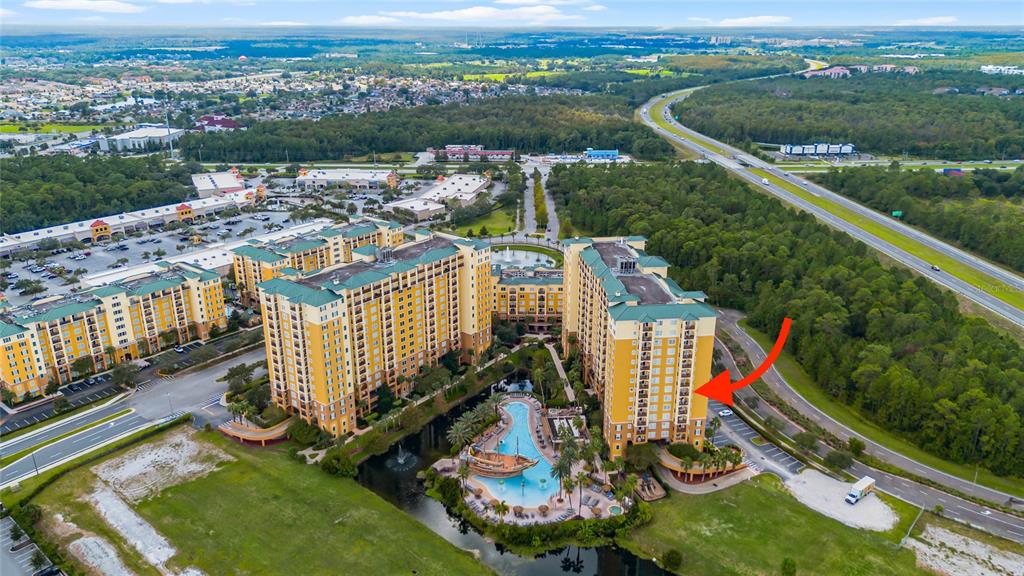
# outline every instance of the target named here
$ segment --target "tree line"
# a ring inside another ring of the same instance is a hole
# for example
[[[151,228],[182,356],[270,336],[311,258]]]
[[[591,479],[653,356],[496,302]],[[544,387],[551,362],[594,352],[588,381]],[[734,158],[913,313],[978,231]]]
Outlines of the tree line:
[[[846,169],[813,176],[816,181],[832,190],[886,213],[901,211],[903,220],[992,260],[1002,263],[1018,271],[1024,272],[1024,185],[1024,166],[1012,172],[985,169],[966,172],[962,176],[944,175],[930,169],[915,171],[900,171],[896,165],[893,169],[873,168]]]
[[[556,166],[548,179],[548,188],[576,225],[598,236],[643,234],[649,238],[648,252],[665,257],[673,266],[669,273],[682,287],[705,290],[714,304],[744,310],[752,326],[773,334],[786,316],[794,320],[787,346],[820,388],[871,420],[941,457],[960,463],[978,463],[998,474],[1024,476],[1024,351],[1016,341],[992,328],[986,321],[961,315],[954,295],[899,267],[885,267],[868,247],[816,221],[812,216],[788,209],[779,200],[755,193],[715,165],[675,164],[590,167]]]
[[[186,158],[197,159],[201,153],[204,160],[237,162],[306,161],[335,159],[372,153],[412,151],[462,142],[481,144],[490,149],[507,149],[537,153],[579,151],[588,147],[620,149],[643,159],[668,158],[674,153],[672,147],[632,119],[632,110],[618,99],[602,96],[582,97],[513,95],[465,105],[455,104],[398,109],[359,115],[339,115],[313,120],[255,122],[244,132],[224,132],[193,134],[180,138],[179,147]]]
[[[853,143],[861,151],[879,154],[906,154],[922,157],[949,159],[1019,158],[1024,152],[1024,106],[1020,97],[996,97],[975,93],[978,88],[995,84],[1012,88],[1024,82],[1006,77],[997,78],[974,72],[929,71],[918,75],[870,73],[839,79],[785,77],[719,85],[698,91],[674,106],[673,111],[686,126],[745,148],[751,142],[782,144],[807,144],[816,142]],[[956,88],[958,93],[932,93],[946,88]]]
[[[17,157],[0,160],[0,171],[3,175],[3,197],[0,203],[0,224],[4,233],[15,233],[87,219],[163,205],[185,200],[192,191],[190,174],[202,171],[197,163],[169,164],[159,157],[131,158],[90,156],[81,158],[66,155]]]

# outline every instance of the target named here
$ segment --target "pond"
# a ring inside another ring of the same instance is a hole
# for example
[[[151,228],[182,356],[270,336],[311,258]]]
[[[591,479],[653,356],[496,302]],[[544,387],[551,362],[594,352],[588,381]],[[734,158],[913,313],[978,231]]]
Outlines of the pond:
[[[555,267],[555,259],[545,254],[522,249],[515,249],[507,247],[497,247],[493,249],[491,259],[493,264],[521,267],[526,266],[534,266]]]
[[[394,445],[388,453],[373,457],[360,466],[359,482],[421,522],[457,547],[472,552],[482,562],[500,574],[513,576],[545,576],[569,573],[613,576],[664,576],[668,574],[649,560],[642,559],[625,550],[609,546],[585,548],[572,546],[553,551],[536,558],[520,556],[509,551],[502,546],[480,535],[468,523],[450,515],[440,503],[424,494],[423,484],[416,478],[416,473],[428,467],[439,458],[449,454],[450,446],[445,437],[445,432],[453,420],[486,397],[485,392],[433,421],[419,432]]]

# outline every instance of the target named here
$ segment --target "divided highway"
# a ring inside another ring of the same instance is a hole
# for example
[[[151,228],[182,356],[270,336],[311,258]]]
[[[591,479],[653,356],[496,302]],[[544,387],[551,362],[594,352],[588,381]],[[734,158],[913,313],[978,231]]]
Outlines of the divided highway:
[[[692,88],[655,97],[642,106],[640,113],[643,122],[666,139],[695,151],[750,183],[763,189],[786,202],[812,214],[832,227],[843,231],[939,284],[965,297],[1017,325],[1024,328],[1024,309],[1012,303],[1024,298],[1024,278],[913,228],[795,175],[778,170],[770,164],[683,126],[670,117],[671,104],[686,97],[696,89]],[[985,277],[987,285],[983,288],[947,272],[933,269],[934,264],[825,209],[807,197],[820,198],[849,211],[874,226],[882,226],[914,243],[932,250]],[[666,129],[651,117],[652,110],[672,129]],[[807,195],[797,194],[792,190],[798,190]]]

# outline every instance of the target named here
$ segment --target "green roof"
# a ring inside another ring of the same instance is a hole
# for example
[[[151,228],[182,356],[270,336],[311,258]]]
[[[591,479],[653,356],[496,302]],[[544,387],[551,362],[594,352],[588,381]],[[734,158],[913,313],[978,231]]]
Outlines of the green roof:
[[[129,294],[133,296],[140,296],[172,288],[177,286],[183,283],[183,278],[179,276],[173,277],[159,278],[139,284],[139,285],[129,290]]]
[[[295,268],[291,267],[284,267],[279,271],[284,275],[291,276],[300,275],[301,271]]]
[[[271,294],[281,295],[293,302],[319,307],[342,298],[327,290],[313,288],[281,278],[276,278],[257,284],[259,288]]]
[[[311,250],[326,244],[323,240],[315,239],[308,239],[306,240],[301,240],[289,245],[275,245],[273,247],[287,253],[296,253]]]
[[[629,293],[625,286],[614,274],[609,267],[605,264],[597,250],[592,247],[587,247],[581,253],[581,257],[586,264],[590,267],[594,274],[600,281],[609,303],[622,302],[639,301],[639,297]]]
[[[553,277],[501,277],[498,282],[499,284],[510,285],[563,285],[563,278]]]
[[[569,239],[563,239],[562,243],[566,245],[579,244],[593,244],[593,240],[590,238],[573,238]]]
[[[667,277],[663,279],[674,296],[678,298],[687,298],[704,301],[707,297],[703,291],[688,291],[681,288],[673,279]]]
[[[666,319],[696,320],[700,318],[715,317],[716,313],[709,305],[702,303],[674,303],[670,304],[630,305],[621,304],[610,307],[609,312],[613,319],[619,321],[627,321],[650,322]]]
[[[645,255],[640,257],[638,261],[641,267],[668,267],[669,265],[666,260],[659,256],[651,256]]]
[[[36,322],[48,322],[90,310],[100,305],[100,301],[96,300],[91,300],[83,302],[68,301],[60,305],[35,315],[22,316],[17,319],[27,323]]]
[[[459,250],[452,245],[428,250],[413,258],[396,262],[392,264],[362,271],[357,273],[337,284],[330,280],[325,281],[322,286],[328,290],[349,289],[354,289],[386,279],[391,275],[406,272],[412,270],[418,266],[436,261],[456,254]]]
[[[319,231],[319,235],[326,238],[333,237],[340,235],[346,238],[352,238],[377,232],[377,227],[371,224],[355,224],[339,228],[326,228]]]
[[[126,292],[126,289],[124,287],[117,285],[109,285],[103,286],[90,291],[90,293],[98,297],[104,297],[111,296],[117,294]]]
[[[1,321],[0,322],[0,338],[4,338],[18,334],[27,330],[27,329],[23,327],[16,324],[11,324]]]
[[[363,246],[357,247],[352,250],[355,253],[363,255],[375,255],[378,248],[376,244],[371,243]]]
[[[480,250],[485,249],[490,247],[490,244],[482,240],[476,239],[466,239],[460,238],[452,241],[459,245],[472,247],[475,249]]]
[[[241,246],[232,250],[233,253],[262,262],[271,263],[277,262],[285,259],[285,256],[280,255],[264,249],[251,246]]]
[[[204,282],[212,280],[216,280],[220,278],[220,275],[214,272],[198,268],[194,269],[182,266],[175,269],[176,271],[187,278],[194,279],[198,279]]]

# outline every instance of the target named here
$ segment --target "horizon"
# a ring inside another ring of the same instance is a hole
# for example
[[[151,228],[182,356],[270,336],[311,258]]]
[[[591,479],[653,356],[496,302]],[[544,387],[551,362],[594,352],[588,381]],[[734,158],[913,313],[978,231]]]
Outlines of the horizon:
[[[937,29],[1010,28],[1024,26],[1024,5],[1015,0],[982,0],[975,2],[908,0],[822,0],[812,4],[799,0],[782,0],[769,4],[744,0],[677,2],[669,0],[448,0],[432,3],[408,0],[387,0],[373,3],[371,8],[362,4],[322,2],[315,0],[95,0],[23,0],[0,8],[2,27],[56,27],[64,29],[139,27],[221,29],[234,27],[369,30],[420,29],[477,29],[496,30],[519,29],[616,29],[693,30],[826,29],[875,27],[903,29]]]

